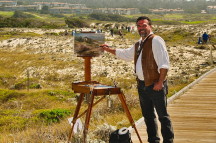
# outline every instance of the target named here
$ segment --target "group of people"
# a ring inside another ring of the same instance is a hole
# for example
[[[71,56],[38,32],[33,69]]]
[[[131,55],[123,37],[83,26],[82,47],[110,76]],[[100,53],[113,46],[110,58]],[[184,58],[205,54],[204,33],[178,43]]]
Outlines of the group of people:
[[[198,44],[206,44],[210,39],[210,35],[208,35],[205,31],[203,35],[201,36],[203,37],[199,37],[198,42]]]

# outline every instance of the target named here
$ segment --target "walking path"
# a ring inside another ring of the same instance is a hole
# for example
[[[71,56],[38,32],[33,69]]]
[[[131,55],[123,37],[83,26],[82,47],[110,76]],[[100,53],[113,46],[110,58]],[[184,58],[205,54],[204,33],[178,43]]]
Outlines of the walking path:
[[[173,125],[175,136],[174,143],[216,143],[216,68],[215,68],[203,76],[180,92],[183,95],[178,94],[174,98],[174,96],[169,100],[168,109],[169,114],[170,114]],[[146,130],[144,123],[143,118],[138,121],[137,127],[143,143],[147,143],[147,139]],[[139,143],[137,136],[133,130],[132,132],[132,139],[133,143]]]

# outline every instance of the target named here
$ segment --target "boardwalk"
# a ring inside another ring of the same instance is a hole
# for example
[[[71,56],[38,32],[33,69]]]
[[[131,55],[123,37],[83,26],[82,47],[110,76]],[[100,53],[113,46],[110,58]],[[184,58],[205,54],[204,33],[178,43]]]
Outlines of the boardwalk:
[[[216,69],[215,71],[207,75],[191,88],[177,99],[168,105],[168,110],[172,120],[175,134],[175,138],[174,143],[216,143]],[[147,139],[145,127],[142,121],[137,127],[142,139],[143,143],[147,143]],[[135,133],[132,131],[132,137],[133,143],[140,143]]]

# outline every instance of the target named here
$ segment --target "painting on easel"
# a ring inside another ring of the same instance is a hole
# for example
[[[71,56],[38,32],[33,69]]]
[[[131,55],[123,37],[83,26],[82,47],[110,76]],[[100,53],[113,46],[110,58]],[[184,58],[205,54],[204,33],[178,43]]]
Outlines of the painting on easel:
[[[105,38],[105,37],[104,33],[97,33],[87,32],[83,32],[81,33],[75,33],[74,46],[74,51],[77,55],[79,57],[96,57],[102,54],[103,52],[100,46],[100,45],[104,44]]]

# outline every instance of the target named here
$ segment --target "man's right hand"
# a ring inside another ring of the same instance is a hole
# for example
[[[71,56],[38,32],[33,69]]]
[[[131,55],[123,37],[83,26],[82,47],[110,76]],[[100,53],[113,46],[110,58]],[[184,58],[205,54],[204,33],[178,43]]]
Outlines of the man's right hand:
[[[103,44],[99,46],[101,47],[101,48],[106,51],[107,47],[108,48],[110,47],[106,44]]]
[[[102,45],[99,46],[103,49],[101,50],[111,53],[115,55],[116,51],[115,49],[108,48],[110,47],[106,44],[102,44]]]

